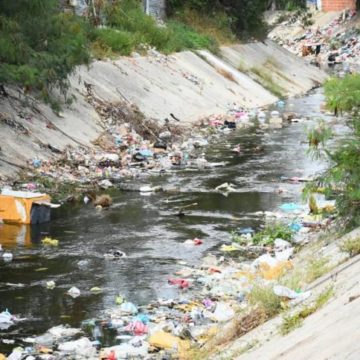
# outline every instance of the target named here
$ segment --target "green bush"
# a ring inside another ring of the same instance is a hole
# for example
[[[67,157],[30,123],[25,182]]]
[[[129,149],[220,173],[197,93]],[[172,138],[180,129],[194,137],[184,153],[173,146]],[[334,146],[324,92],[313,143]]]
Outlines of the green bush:
[[[253,236],[252,240],[255,245],[272,245],[277,238],[283,239],[284,240],[291,241],[293,236],[293,232],[288,226],[281,223],[272,223],[274,224],[269,224],[262,230],[258,232]]]
[[[258,37],[265,37],[266,27],[263,18],[263,14],[267,7],[267,1],[261,0],[247,0],[229,1],[207,0],[168,0],[167,5],[167,9],[170,15],[174,16],[185,9],[190,9],[202,14],[207,14],[209,18],[216,16],[216,14],[226,14],[228,20],[226,27],[231,28],[233,33],[241,37],[257,36]]]
[[[326,141],[331,133],[330,130],[324,129],[324,124],[321,125],[322,130],[316,132],[316,137],[313,131],[309,140],[312,151],[319,157],[322,156],[326,158],[330,164],[327,170],[314,182],[308,186],[307,192],[320,186],[325,187],[325,195],[334,197],[336,201],[338,211],[345,224],[351,227],[360,226],[360,190],[359,186],[360,180],[360,100],[360,74],[346,76],[344,79],[331,79],[325,85],[325,93],[328,107],[336,113],[347,112],[351,115],[351,119],[347,124],[352,131],[336,143],[336,145],[330,147]]]
[[[263,309],[268,317],[272,317],[279,313],[282,308],[281,303],[281,298],[274,293],[272,285],[265,286],[263,285],[255,285],[252,289],[248,296],[249,304],[258,306]]]
[[[343,242],[340,246],[340,250],[348,253],[350,257],[356,256],[356,255],[360,254],[360,238],[356,238],[354,239],[349,239]]]
[[[97,40],[113,51],[122,55],[129,55],[133,49],[134,43],[134,37],[130,32],[108,28],[102,28],[96,30],[96,40]]]
[[[212,50],[216,50],[217,46],[216,42],[208,36],[197,33],[187,26],[178,22],[172,21],[168,23],[168,27],[170,34],[169,40],[165,47],[163,48],[166,53],[174,52],[182,50],[198,49],[202,49],[206,48]]]
[[[57,86],[65,97],[68,86],[68,76],[74,69],[76,65],[89,62],[90,58],[88,47],[88,25],[84,20],[70,14],[66,14],[60,11],[57,0],[37,0],[31,1],[20,0],[16,1],[6,1],[0,2],[0,83],[24,86],[25,91],[37,90],[47,102],[53,103],[52,89]]]
[[[213,50],[217,49],[216,41],[208,36],[198,33],[185,24],[171,20],[164,26],[159,26],[153,18],[145,14],[138,1],[132,0],[118,0],[107,6],[104,11],[107,27],[96,30],[92,40],[95,45],[97,55],[103,53],[104,55],[108,54],[108,48],[114,52],[122,55],[126,55],[138,49],[140,44],[147,44],[154,47],[158,50],[167,53],[177,52],[183,50],[205,48]]]

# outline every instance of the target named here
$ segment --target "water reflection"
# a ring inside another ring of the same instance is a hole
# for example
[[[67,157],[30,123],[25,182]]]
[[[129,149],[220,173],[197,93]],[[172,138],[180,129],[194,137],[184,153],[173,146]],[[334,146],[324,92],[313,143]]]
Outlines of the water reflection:
[[[0,223],[0,242],[4,248],[9,249],[15,248],[18,246],[24,246],[29,247],[35,244],[39,244],[43,236],[49,233],[50,229],[50,223],[31,225],[9,224],[4,224]]]

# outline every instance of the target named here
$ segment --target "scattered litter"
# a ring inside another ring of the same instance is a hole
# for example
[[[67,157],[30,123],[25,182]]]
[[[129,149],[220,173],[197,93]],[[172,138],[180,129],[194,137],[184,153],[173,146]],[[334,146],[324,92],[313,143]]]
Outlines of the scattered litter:
[[[123,302],[120,306],[121,313],[122,312],[128,314],[133,314],[133,315],[138,313],[138,309],[137,308],[133,303],[129,302]]]
[[[58,350],[66,353],[70,355],[78,355],[84,357],[90,358],[92,357],[96,357],[96,350],[89,339],[85,337],[83,337],[77,340],[63,343],[62,343],[58,346]]]
[[[188,281],[184,279],[176,278],[172,278],[168,280],[168,283],[172,285],[178,285],[180,289],[185,289],[189,287],[190,286],[189,281]]]
[[[67,293],[69,295],[74,298],[75,298],[79,297],[81,293],[79,289],[77,287],[73,287],[69,289]]]
[[[122,258],[126,258],[127,256],[125,252],[118,250],[112,250],[105,254],[104,255],[105,258],[114,259]]]
[[[46,287],[49,289],[54,289],[56,285],[54,281],[47,281],[46,283]]]
[[[229,305],[225,303],[220,302],[216,304],[216,307],[214,312],[212,316],[216,321],[221,322],[225,322],[230,320],[235,316],[235,312],[234,311]]]
[[[42,244],[52,246],[58,246],[59,242],[60,241],[56,239],[52,239],[51,237],[45,237],[45,238],[41,240]]]
[[[90,289],[90,292],[95,293],[97,294],[102,292],[103,290],[99,287],[94,287]]]
[[[2,256],[3,260],[6,262],[11,262],[13,259],[13,254],[11,252],[7,251],[5,251]]]
[[[215,188],[216,191],[233,192],[237,190],[236,189],[233,184],[229,183],[225,182],[227,183],[224,183],[220,185]]]
[[[274,294],[280,297],[284,297],[293,300],[295,299],[299,300],[295,303],[292,304],[296,304],[305,300],[311,295],[311,291],[303,292],[297,292],[288,288],[284,286],[279,285],[275,285],[273,288]]]
[[[300,209],[300,206],[298,204],[292,203],[285,203],[284,205],[283,203],[280,207],[281,210],[288,212],[296,211]]]

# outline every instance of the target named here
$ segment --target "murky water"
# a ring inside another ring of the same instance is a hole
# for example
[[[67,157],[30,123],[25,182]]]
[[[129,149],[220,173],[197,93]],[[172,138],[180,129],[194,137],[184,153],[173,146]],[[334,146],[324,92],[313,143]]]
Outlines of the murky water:
[[[304,176],[313,175],[325,165],[310,160],[306,153],[307,149],[305,127],[311,125],[313,120],[302,123],[295,123],[281,129],[260,132],[255,129],[238,130],[226,136],[222,135],[215,139],[205,151],[208,160],[213,162],[226,161],[226,166],[209,170],[193,171],[186,170],[147,179],[146,183],[180,188],[180,193],[157,193],[150,196],[143,196],[135,192],[113,191],[114,205],[110,210],[100,212],[89,206],[66,206],[53,212],[53,221],[49,224],[36,228],[0,225],[0,243],[15,254],[12,263],[0,262],[0,311],[7,308],[12,312],[28,319],[2,332],[7,335],[16,334],[25,336],[43,332],[52,326],[64,323],[78,326],[83,319],[98,316],[103,309],[113,306],[115,294],[121,293],[136,304],[143,304],[160,297],[164,298],[177,297],[177,290],[167,285],[167,278],[181,267],[180,260],[193,264],[198,263],[207,251],[216,249],[218,245],[229,240],[229,231],[244,226],[258,227],[264,220],[255,212],[263,210],[272,210],[284,202],[299,201],[301,185],[289,184],[280,181],[281,177]],[[288,100],[286,109],[314,119],[320,115],[319,105],[324,100],[320,89],[306,97]],[[226,196],[211,191],[224,182],[232,182],[239,191]],[[128,258],[114,261],[105,259],[103,254],[112,249],[119,249],[127,253]],[[40,241],[42,232],[60,240],[57,248],[44,247]],[[190,248],[181,243],[195,236],[204,239],[204,245]],[[178,206],[197,203],[182,219],[176,216]],[[73,299],[65,293],[72,286],[78,287],[82,293],[80,297]],[[239,143],[245,151],[243,155],[235,156],[228,149]],[[46,288],[45,281],[54,280],[57,286],[52,291]],[[90,289],[95,286],[103,288],[104,292],[97,295],[91,293]],[[78,267],[79,260],[88,260],[88,266]],[[252,151],[257,146],[262,146],[264,151],[258,154]]]

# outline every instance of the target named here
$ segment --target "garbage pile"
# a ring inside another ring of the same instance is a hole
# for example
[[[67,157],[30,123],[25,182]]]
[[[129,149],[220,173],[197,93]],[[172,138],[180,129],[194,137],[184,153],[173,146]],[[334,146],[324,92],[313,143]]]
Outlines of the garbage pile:
[[[220,164],[210,164],[205,158],[201,148],[208,145],[211,138],[217,134],[230,132],[237,128],[252,126],[258,121],[261,128],[272,127],[281,127],[293,118],[274,110],[270,112],[265,109],[245,109],[235,104],[229,104],[226,114],[209,116],[202,118],[191,128],[183,124],[174,114],[170,114],[163,122],[147,118],[133,105],[126,102],[108,103],[95,97],[93,87],[87,84],[87,100],[98,112],[101,124],[105,130],[93,143],[92,147],[79,146],[75,147],[69,146],[63,151],[53,148],[54,158],[49,160],[42,158],[36,158],[29,160],[29,170],[27,174],[28,183],[22,184],[21,189],[30,190],[43,190],[50,191],[54,189],[41,188],[47,178],[58,184],[76,184],[82,188],[97,187],[104,189],[111,187],[127,178],[137,178],[152,174],[161,174],[186,167],[197,169],[211,168]],[[277,106],[280,111],[284,108],[284,101],[278,101]]]
[[[330,23],[322,27],[317,27],[309,28],[301,35],[294,38],[286,36],[272,35],[270,38],[291,52],[299,56],[310,58],[312,63],[317,65],[322,64],[326,64],[330,66],[337,64],[348,64],[345,67],[345,72],[350,72],[349,64],[359,65],[360,45],[360,35],[358,30],[354,27],[349,25],[351,21],[355,18],[356,12],[352,10],[345,11]],[[287,25],[285,21],[282,25]]]
[[[193,349],[200,349],[224,331],[224,325],[231,322],[240,323],[243,332],[249,331],[266,319],[267,314],[261,314],[259,308],[252,303],[251,298],[254,288],[270,289],[273,295],[281,299],[282,306],[290,308],[306,301],[312,294],[304,288],[292,288],[285,286],[282,281],[284,275],[294,267],[293,259],[299,246],[307,242],[310,234],[332,221],[335,203],[323,200],[319,195],[315,214],[313,205],[309,207],[294,203],[283,203],[276,212],[267,212],[262,214],[267,218],[267,224],[263,230],[257,231],[251,228],[241,228],[234,231],[231,243],[223,243],[215,254],[208,254],[203,260],[200,266],[190,266],[179,260],[179,269],[161,285],[177,288],[177,298],[159,299],[149,304],[139,307],[119,294],[114,299],[114,305],[103,312],[99,318],[84,321],[80,329],[60,325],[52,328],[40,336],[21,338],[8,359],[82,359],[106,359],[110,360],[135,358],[140,359],[190,359]],[[14,326],[19,319],[6,311],[0,314],[0,326]],[[206,240],[196,238],[184,241],[184,246],[202,246]],[[81,297],[81,290],[74,286],[67,293],[74,297]],[[247,262],[239,257],[240,252],[249,254]],[[101,288],[91,288],[92,293],[102,292]],[[49,292],[56,284],[47,285]]]

